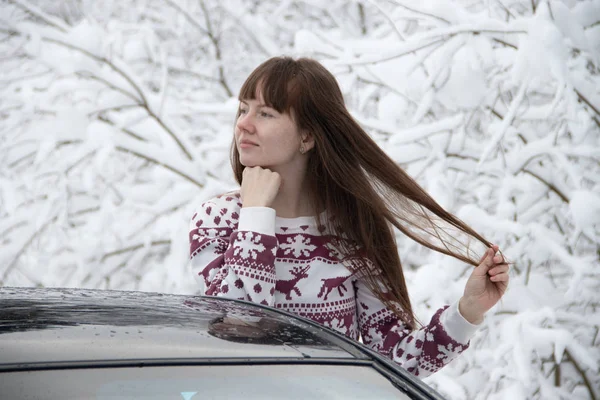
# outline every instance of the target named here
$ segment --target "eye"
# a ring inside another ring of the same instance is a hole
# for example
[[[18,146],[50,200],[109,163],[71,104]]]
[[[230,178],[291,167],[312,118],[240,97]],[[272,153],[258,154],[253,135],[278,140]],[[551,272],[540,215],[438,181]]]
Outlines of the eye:
[[[248,111],[247,110],[243,108],[239,108],[238,112],[240,116],[241,115],[244,114]]]
[[[264,111],[261,111],[260,113],[260,117],[261,116],[266,118],[273,117],[273,115],[268,113]]]

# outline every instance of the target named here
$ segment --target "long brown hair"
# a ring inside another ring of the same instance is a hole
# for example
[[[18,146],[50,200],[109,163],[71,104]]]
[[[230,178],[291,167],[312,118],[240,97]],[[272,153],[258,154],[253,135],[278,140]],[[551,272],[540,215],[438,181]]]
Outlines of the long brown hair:
[[[487,247],[492,246],[489,242],[459,219],[446,211],[378,146],[353,118],[346,108],[342,93],[333,75],[317,61],[306,58],[275,57],[268,60],[254,70],[241,87],[239,100],[255,99],[259,89],[266,105],[293,116],[299,128],[314,135],[315,146],[308,154],[308,174],[311,201],[315,210],[324,210],[334,218],[324,222],[333,237],[346,238],[340,242],[344,251],[344,261],[363,276],[367,285],[380,300],[413,329],[416,325],[397,248],[393,227],[424,246],[475,266],[479,264],[469,246],[469,240],[474,238]],[[231,152],[231,162],[236,179],[241,186],[244,166],[240,163],[238,150],[233,142]],[[360,250],[358,255],[353,249],[353,245],[347,243],[355,243]]]

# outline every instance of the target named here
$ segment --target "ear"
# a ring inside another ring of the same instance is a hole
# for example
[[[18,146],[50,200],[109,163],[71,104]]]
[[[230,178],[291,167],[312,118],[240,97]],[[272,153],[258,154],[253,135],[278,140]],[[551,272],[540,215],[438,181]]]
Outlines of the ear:
[[[304,131],[302,132],[301,133],[301,144],[303,144],[306,151],[310,150],[314,147],[315,143],[314,137],[312,133],[308,131]]]

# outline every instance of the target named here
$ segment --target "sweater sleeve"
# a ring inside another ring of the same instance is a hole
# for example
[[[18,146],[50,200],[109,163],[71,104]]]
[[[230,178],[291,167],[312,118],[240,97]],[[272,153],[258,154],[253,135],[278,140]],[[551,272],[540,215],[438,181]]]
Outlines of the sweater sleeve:
[[[242,208],[237,197],[223,197],[203,203],[191,220],[189,233],[191,266],[194,275],[200,287],[200,294],[205,295],[239,299],[272,306],[274,302],[275,281],[275,257],[278,245],[275,233],[275,210],[266,207]]]
[[[458,311],[458,303],[439,309],[432,318],[429,324],[418,330],[413,331],[406,326],[398,316],[384,305],[360,279],[355,282],[356,287],[358,322],[364,344],[383,355],[391,359],[409,372],[422,378],[432,374],[448,364],[461,353],[468,348],[470,339],[478,327],[469,323]]]

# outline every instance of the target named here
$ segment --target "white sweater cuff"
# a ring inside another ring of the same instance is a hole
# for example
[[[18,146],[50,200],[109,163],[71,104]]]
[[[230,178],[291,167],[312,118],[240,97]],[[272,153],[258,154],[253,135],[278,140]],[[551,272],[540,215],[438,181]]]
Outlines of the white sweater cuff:
[[[467,321],[460,313],[458,307],[458,301],[446,308],[446,310],[441,314],[440,321],[446,332],[451,338],[462,344],[466,344],[474,335],[481,325],[482,324],[474,325]]]
[[[275,236],[275,221],[276,213],[273,208],[265,207],[248,207],[246,208],[241,208],[238,226],[238,231],[251,231],[266,235]]]

